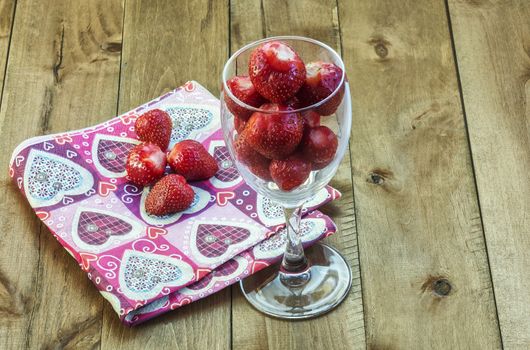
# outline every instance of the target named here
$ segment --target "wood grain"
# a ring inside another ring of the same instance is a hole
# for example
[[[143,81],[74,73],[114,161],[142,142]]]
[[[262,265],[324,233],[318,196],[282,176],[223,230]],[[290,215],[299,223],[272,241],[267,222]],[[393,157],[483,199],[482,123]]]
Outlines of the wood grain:
[[[115,114],[119,67],[119,53],[106,50],[105,44],[121,41],[122,1],[62,1],[46,2],[34,0],[18,2],[0,114],[1,136],[5,151],[1,155],[1,164],[8,164],[10,153],[19,142],[31,136],[74,129],[97,123]],[[69,256],[40,222],[8,179],[7,173],[2,174],[1,223],[5,233],[1,236],[0,249],[0,349],[16,349],[58,347],[92,348],[99,343],[101,331],[101,314],[103,301],[74,260]]]
[[[443,1],[404,1],[394,2],[375,0],[362,2],[342,1],[340,7],[342,41],[352,91],[354,112],[351,142],[351,155],[354,184],[368,349],[495,349],[501,347],[494,302],[463,116],[461,107],[445,7]]]
[[[504,349],[530,349],[530,282],[528,275],[530,264],[530,185],[529,177],[530,165],[530,2],[516,1],[449,1],[449,5],[466,113],[484,227],[493,279]]]
[[[3,83],[4,79],[5,67],[8,54],[8,50],[11,37],[12,21],[13,21],[15,5],[15,0],[0,0],[0,92],[2,91]],[[1,103],[1,97],[0,100]]]
[[[338,202],[327,206],[322,210],[332,216],[339,228],[338,233],[326,241],[345,255],[353,270],[353,288],[345,302],[334,311],[317,319],[297,322],[282,321],[270,318],[254,310],[241,294],[239,286],[233,286],[233,349],[311,349],[325,346],[334,349],[360,349],[365,347],[362,299],[356,235],[350,160],[346,156],[331,184],[336,187],[344,194]],[[232,1],[230,10],[231,18],[231,51],[233,52],[245,44],[264,37],[284,34],[307,36],[323,41],[340,51],[340,41],[336,2],[331,1],[306,1],[302,2],[282,1]],[[319,16],[302,16],[299,14],[315,14]]]
[[[119,108],[120,112],[124,112],[185,83],[189,79],[197,80],[217,96],[221,68],[228,55],[228,14],[226,1],[190,1],[177,4],[173,1],[128,1],[125,8],[124,41],[121,76]],[[130,349],[156,348],[161,349],[228,349],[230,345],[230,289],[224,291],[163,316],[145,325],[129,329],[120,324],[110,305],[105,305],[101,349],[125,348]]]

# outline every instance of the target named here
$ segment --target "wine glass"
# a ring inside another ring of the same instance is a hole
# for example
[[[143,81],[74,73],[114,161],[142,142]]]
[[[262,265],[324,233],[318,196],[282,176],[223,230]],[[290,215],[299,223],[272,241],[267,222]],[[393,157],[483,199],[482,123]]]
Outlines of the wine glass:
[[[282,36],[263,39],[246,45],[231,56],[225,65],[222,74],[221,111],[222,127],[225,141],[230,154],[240,174],[251,187],[261,195],[269,198],[283,207],[286,224],[286,245],[281,267],[273,270],[268,268],[248,277],[241,281],[241,289],[248,301],[261,312],[275,317],[287,319],[303,319],[318,316],[335,308],[347,295],[351,286],[351,269],[342,255],[334,249],[319,242],[305,255],[300,236],[300,222],[304,203],[320,190],[325,187],[334,175],[348,147],[351,125],[351,100],[343,62],[338,53],[325,44],[309,38],[293,36]],[[337,141],[335,154],[325,167],[313,167],[306,181],[297,187],[288,191],[281,189],[269,176],[265,176],[241,160],[236,151],[236,142],[242,131],[240,120],[232,112],[234,107],[250,116],[254,113],[271,114],[288,114],[299,113],[302,117],[311,113],[326,114],[320,118],[320,124],[327,127],[335,133]],[[241,101],[230,91],[227,81],[235,76],[248,76],[249,57],[256,48],[266,43],[274,41],[283,42],[296,51],[305,63],[318,61],[333,63],[342,70],[339,84],[329,96],[319,102],[300,108],[300,104],[286,110],[254,107]],[[330,115],[329,108],[330,104],[339,105]],[[227,106],[227,100],[232,105]]]

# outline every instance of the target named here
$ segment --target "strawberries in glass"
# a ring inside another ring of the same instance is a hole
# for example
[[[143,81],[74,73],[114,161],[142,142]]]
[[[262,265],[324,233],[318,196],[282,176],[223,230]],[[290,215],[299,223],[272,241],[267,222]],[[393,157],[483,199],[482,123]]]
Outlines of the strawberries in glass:
[[[281,41],[269,41],[258,46],[250,55],[248,66],[248,76],[234,76],[226,82],[226,86],[241,103],[237,103],[224,95],[226,106],[234,116],[234,126],[238,134],[233,144],[237,159],[246,166],[255,175],[265,181],[274,181],[282,191],[292,191],[306,182],[311,172],[321,170],[331,163],[337,151],[338,141],[336,134],[326,124],[322,118],[334,114],[342,102],[344,94],[344,85],[343,70],[332,62],[317,61],[305,64],[293,47]],[[245,104],[260,110],[255,112],[248,108],[244,108]]]

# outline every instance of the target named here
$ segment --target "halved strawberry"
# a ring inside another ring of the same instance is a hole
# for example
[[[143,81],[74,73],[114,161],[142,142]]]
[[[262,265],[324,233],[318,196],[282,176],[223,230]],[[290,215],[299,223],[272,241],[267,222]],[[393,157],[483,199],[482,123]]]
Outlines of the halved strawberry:
[[[219,169],[218,165],[214,158],[208,152],[201,143],[194,140],[183,140],[175,145],[168,156],[168,162],[171,167],[176,173],[181,175],[189,181],[204,180],[214,176]]]
[[[298,55],[290,46],[283,42],[279,41],[271,41],[263,44],[256,48],[252,53],[249,60],[249,76],[254,86],[259,93],[270,101],[277,103],[283,102],[294,96],[304,83],[306,74],[304,63]]]
[[[314,104],[323,100],[333,93],[337,88],[341,81],[343,73],[342,69],[333,63],[319,61],[306,64],[306,81],[299,91],[297,95],[304,107]],[[325,117],[334,113],[342,101],[344,93],[344,82],[332,98],[328,101],[316,109],[317,112]]]
[[[269,159],[282,159],[293,153],[302,138],[303,132],[303,119],[299,113],[278,113],[281,112],[289,112],[292,108],[275,104],[266,104],[259,107],[269,113],[255,112],[250,118],[245,128],[246,140],[251,147]]]
[[[304,120],[306,127],[315,127],[320,125],[320,115],[316,112],[313,110],[309,110],[301,113],[302,116]]]
[[[248,76],[235,76],[225,82],[234,96],[242,102],[248,105],[256,108],[265,103],[265,99],[258,93]],[[228,109],[237,117],[244,121],[248,120],[253,112],[250,110],[238,104],[233,100],[230,97],[226,92],[224,95],[224,100]]]
[[[132,148],[129,153],[126,164],[127,179],[136,185],[143,186],[147,185],[157,180],[163,176],[166,165],[166,156],[159,146],[151,143],[142,143]]]
[[[169,174],[156,183],[148,194],[145,201],[145,209],[148,214],[160,216],[166,215],[185,210],[192,204],[194,197],[194,192],[191,186],[187,184],[187,183],[183,176],[176,174]]]
[[[135,122],[135,130],[138,137],[141,141],[153,143],[159,146],[163,151],[167,150],[170,140],[172,129],[172,122],[170,117],[166,112],[159,109],[153,109],[141,115]]]
[[[300,144],[300,149],[304,158],[313,164],[312,168],[315,170],[321,169],[328,165],[334,158],[338,145],[338,141],[337,137],[332,130],[325,126],[319,126],[307,129],[304,133],[304,135]]]
[[[294,154],[283,160],[272,160],[269,168],[271,176],[274,181],[281,190],[286,191],[290,191],[304,183],[307,179],[311,171],[311,163],[298,154]]]

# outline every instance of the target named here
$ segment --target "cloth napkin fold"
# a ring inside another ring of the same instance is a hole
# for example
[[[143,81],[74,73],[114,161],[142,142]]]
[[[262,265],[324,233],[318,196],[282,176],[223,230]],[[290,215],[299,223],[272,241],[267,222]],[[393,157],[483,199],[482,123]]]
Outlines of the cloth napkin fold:
[[[101,293],[111,304],[124,324],[132,326],[212,294],[267,266],[281,258],[285,241],[282,208],[253,191],[239,175],[225,146],[220,128],[219,101],[198,83],[191,81],[184,85],[137,108],[96,126],[66,133],[36,137],[23,142],[14,150],[10,163],[9,174],[38,216],[60,243],[76,260]],[[204,144],[220,165],[220,170],[212,179],[192,183],[196,195],[191,207],[183,212],[161,217],[151,216],[144,211],[144,202],[150,187],[140,188],[125,181],[125,162],[127,153],[138,141],[134,132],[134,122],[141,113],[154,108],[164,109],[171,116],[173,127],[170,146],[184,139],[195,139]],[[319,206],[340,196],[337,190],[327,187],[314,195],[306,205],[302,222],[302,239],[305,246],[335,232],[335,226],[330,218],[315,210]]]

